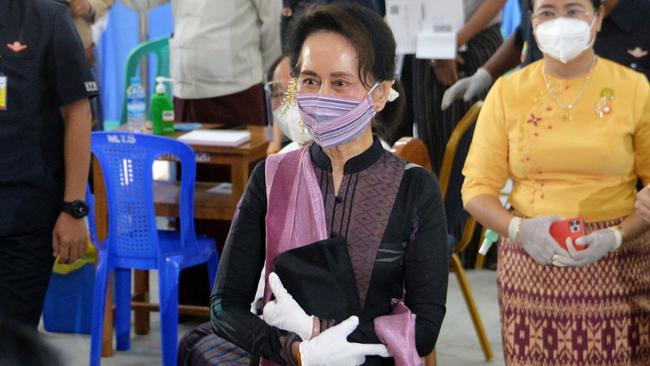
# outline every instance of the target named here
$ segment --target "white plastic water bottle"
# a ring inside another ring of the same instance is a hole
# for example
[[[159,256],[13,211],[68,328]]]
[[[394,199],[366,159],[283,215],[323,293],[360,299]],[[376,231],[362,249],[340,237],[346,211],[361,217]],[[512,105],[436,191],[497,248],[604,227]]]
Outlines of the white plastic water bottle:
[[[143,132],[145,128],[146,110],[145,92],[143,87],[140,84],[140,77],[136,76],[131,78],[131,83],[127,90],[127,127],[129,131],[138,132]]]

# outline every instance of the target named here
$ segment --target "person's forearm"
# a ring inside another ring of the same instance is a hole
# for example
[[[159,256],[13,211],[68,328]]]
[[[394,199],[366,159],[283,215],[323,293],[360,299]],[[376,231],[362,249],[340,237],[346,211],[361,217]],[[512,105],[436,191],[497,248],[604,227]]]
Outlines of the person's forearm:
[[[487,61],[482,67],[487,70],[494,80],[513,68],[517,67],[520,63],[522,48],[518,46],[515,40],[515,36],[513,35],[508,38]]]
[[[486,227],[497,232],[504,237],[508,237],[508,228],[510,221],[513,217],[503,206],[496,196],[484,195],[480,195],[471,199],[467,204],[465,208],[475,219],[485,227]]]
[[[637,237],[650,229],[650,224],[641,218],[638,214],[634,213],[623,220],[619,226],[622,232],[623,236],[623,242],[631,240]]]
[[[64,120],[64,152],[65,174],[65,182],[64,201],[80,200],[84,199],[89,172],[90,160],[90,143],[91,121],[91,113],[89,100],[84,98],[59,108]]]
[[[484,0],[472,16],[465,23],[462,28],[458,31],[457,38],[458,45],[459,47],[465,44],[485,28],[490,22],[499,12],[505,3],[505,0]]]
[[[291,357],[290,350],[292,334],[270,326],[250,311],[250,304],[254,299],[264,261],[266,200],[265,163],[261,162],[253,170],[248,185],[235,213],[220,261],[210,302],[212,327],[214,332],[252,354],[265,357],[279,364],[286,364]]]
[[[242,301],[237,304],[236,301],[225,299],[222,294],[213,294],[211,298],[211,312],[210,314],[213,331],[220,336],[235,344],[249,353],[269,359],[278,364],[284,364],[292,357],[291,353],[285,354],[283,345],[286,340],[281,339],[287,337],[288,332],[269,326],[259,317],[249,311],[247,302]]]
[[[426,317],[422,314],[416,314],[416,346],[419,345],[418,352],[421,356],[425,356],[430,353],[437,339],[446,310],[445,304],[430,304],[430,311],[427,311]],[[374,344],[382,343],[375,331],[374,321],[367,321],[369,322],[360,323],[358,327],[349,335],[348,340],[355,343]],[[417,315],[423,315],[422,317]]]

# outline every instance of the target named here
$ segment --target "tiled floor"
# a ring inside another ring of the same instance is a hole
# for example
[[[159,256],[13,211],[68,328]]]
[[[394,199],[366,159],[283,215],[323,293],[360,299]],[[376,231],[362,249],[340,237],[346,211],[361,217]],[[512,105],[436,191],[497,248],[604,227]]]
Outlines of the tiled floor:
[[[497,298],[495,284],[495,271],[468,271],[469,281],[479,307],[480,312],[494,351],[494,358],[489,364],[485,361],[465,304],[454,275],[450,274],[450,283],[448,295],[447,312],[437,345],[438,359],[438,365],[444,366],[503,365],[499,327]],[[153,314],[151,325],[151,333],[146,336],[132,336],[132,349],[127,352],[116,352],[114,356],[102,359],[102,365],[137,366],[152,366],[161,364],[159,325],[157,314]],[[44,336],[50,344],[60,351],[65,361],[65,365],[74,366],[88,365],[89,345],[89,336],[52,333],[44,332]],[[192,324],[181,324],[179,334],[183,334],[191,328]],[[157,294],[152,294],[152,298],[157,298]]]

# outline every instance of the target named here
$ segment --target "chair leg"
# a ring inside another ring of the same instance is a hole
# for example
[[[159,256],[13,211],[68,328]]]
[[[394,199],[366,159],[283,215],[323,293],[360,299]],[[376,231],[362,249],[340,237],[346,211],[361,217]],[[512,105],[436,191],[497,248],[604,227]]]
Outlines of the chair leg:
[[[215,248],[215,251],[209,258],[207,263],[209,280],[210,289],[211,293],[214,289],[214,283],[218,266],[218,263],[219,259]]]
[[[130,336],[131,314],[131,269],[117,268],[115,270],[115,306],[116,304],[115,317],[116,350],[130,350]]]
[[[437,365],[436,354],[435,348],[434,348],[431,353],[427,355],[424,359],[425,363],[425,366],[435,366]]]
[[[464,297],[470,314],[482,348],[485,356],[486,360],[491,360],[493,356],[493,352],[479,314],[474,298],[472,294],[460,259],[455,252],[451,257],[452,266],[457,278],[459,285]]]
[[[162,350],[163,354],[162,361],[163,366],[176,366],[177,360],[178,334],[178,286],[180,267],[178,263],[172,259],[167,259],[159,267],[160,318],[161,330]]]
[[[484,268],[485,256],[479,253],[476,258],[475,263],[475,268],[478,269],[482,269]]]
[[[149,303],[149,270],[134,270],[134,275],[133,301]],[[144,335],[149,334],[150,328],[150,312],[139,310],[137,311],[133,310],[134,324],[134,332],[138,335]]]
[[[100,251],[96,272],[93,302],[91,333],[90,358],[90,366],[99,366],[101,361],[104,321],[104,315],[106,303],[107,288],[110,271],[105,255]],[[112,326],[112,323],[106,326]]]
[[[476,269],[480,269],[484,268],[485,260],[485,255],[480,254],[482,253],[477,253],[477,256],[475,260],[475,267]],[[484,227],[481,232],[480,239],[480,243],[482,243],[485,238],[487,229]]]

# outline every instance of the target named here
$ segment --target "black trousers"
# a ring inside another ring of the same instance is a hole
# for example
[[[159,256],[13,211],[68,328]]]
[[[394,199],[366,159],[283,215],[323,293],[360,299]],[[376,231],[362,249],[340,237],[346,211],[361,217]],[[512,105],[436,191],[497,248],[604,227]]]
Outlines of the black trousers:
[[[48,228],[24,234],[9,236],[0,236],[0,319],[19,323],[25,326],[35,329],[38,325],[45,295],[52,270],[54,259],[52,255],[52,229]]]

